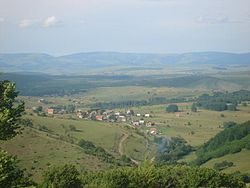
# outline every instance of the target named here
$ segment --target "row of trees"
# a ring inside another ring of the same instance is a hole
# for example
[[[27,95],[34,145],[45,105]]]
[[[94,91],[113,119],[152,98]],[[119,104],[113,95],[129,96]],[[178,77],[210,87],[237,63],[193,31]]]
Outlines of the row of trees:
[[[217,92],[216,92],[212,95],[204,94],[198,97],[196,104],[199,108],[200,107],[207,109],[218,111],[225,111],[223,110],[236,111],[237,109],[237,105],[244,101],[250,101],[250,91],[244,90],[234,92],[230,93],[226,92],[227,93]]]

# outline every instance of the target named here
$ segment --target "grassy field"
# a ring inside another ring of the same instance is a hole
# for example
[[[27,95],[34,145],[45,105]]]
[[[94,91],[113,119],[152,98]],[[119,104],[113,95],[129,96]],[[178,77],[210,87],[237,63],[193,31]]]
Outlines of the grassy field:
[[[69,136],[74,138],[75,142],[77,142],[81,139],[87,140],[93,142],[98,146],[100,146],[106,149],[111,151],[116,149],[116,143],[119,142],[119,139],[124,131],[121,126],[114,124],[107,123],[87,120],[73,120],[63,119],[48,117],[28,116],[33,122],[36,127],[39,125],[48,127],[48,129],[53,132],[52,133],[61,135],[65,136]],[[76,129],[76,131],[70,131],[70,125],[73,125]]]
[[[85,120],[72,120],[49,117],[45,117],[25,115],[24,118],[28,118],[32,120],[33,124],[33,128],[25,127],[23,133],[17,136],[12,140],[0,143],[1,148],[7,150],[10,154],[17,155],[20,162],[20,166],[32,174],[34,179],[37,181],[41,180],[42,173],[50,167],[65,164],[73,164],[77,166],[79,170],[86,170],[91,171],[109,168],[113,166],[92,155],[86,154],[83,149],[77,145],[80,139],[87,140],[93,142],[96,146],[100,146],[117,158],[121,157],[118,151],[119,144],[123,134],[127,134],[128,138],[124,141],[123,145],[124,154],[140,161],[144,160],[144,153],[146,153],[146,145],[144,142],[144,138],[136,133],[134,129],[128,127],[122,124],[110,123]],[[73,126],[77,129],[74,131],[70,130],[70,126]],[[40,130],[42,126],[44,130]]]
[[[44,171],[53,166],[58,166],[64,164],[75,164],[80,171],[87,170],[93,171],[102,169],[109,168],[110,164],[105,163],[101,161],[96,157],[87,154],[79,147],[77,145],[66,142],[47,136],[47,134],[37,130],[29,128],[25,128],[23,134],[17,136],[13,139],[9,141],[1,143],[1,148],[5,149],[11,154],[18,156],[19,163],[22,168],[26,168],[29,173],[33,175],[33,179],[39,182]]]
[[[245,107],[239,106],[239,110],[234,112],[227,111],[221,112],[199,109],[198,112],[191,112],[190,108],[191,104],[189,103],[182,103],[177,105],[182,111],[179,117],[176,116],[176,113],[166,113],[165,109],[167,105],[145,106],[144,107],[134,108],[135,112],[146,113],[150,113],[152,116],[152,118],[144,118],[145,120],[149,120],[156,123],[156,126],[155,126],[162,135],[171,136],[179,136],[184,138],[187,142],[193,146],[198,146],[202,144],[212,137],[220,131],[222,130],[222,126],[223,122],[234,121],[238,123],[244,122],[250,119],[250,106]],[[144,131],[149,128],[143,127]],[[223,114],[223,117],[220,115]]]

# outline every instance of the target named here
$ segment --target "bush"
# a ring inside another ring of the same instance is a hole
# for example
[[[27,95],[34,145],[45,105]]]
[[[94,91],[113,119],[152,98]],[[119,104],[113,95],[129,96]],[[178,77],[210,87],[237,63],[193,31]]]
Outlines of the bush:
[[[178,106],[174,104],[170,104],[172,105],[167,106],[166,111],[169,112],[178,112]]]
[[[43,188],[51,188],[49,187],[58,188],[78,188],[82,187],[81,184],[81,182],[79,176],[80,175],[75,166],[71,165],[64,165],[64,166],[51,169],[51,170],[45,173],[43,182],[41,186]]]
[[[27,187],[35,184],[27,177],[25,177],[24,173],[25,172],[18,167],[18,163],[16,158],[7,154],[5,151],[1,150],[0,151],[0,187],[4,188],[13,187]]]
[[[195,167],[179,166],[161,166],[157,167],[151,164],[145,164],[147,165],[130,168],[132,167],[120,168],[114,169],[101,172],[85,174],[82,180],[84,187],[98,187],[119,188],[117,187],[126,188],[134,188],[138,187],[145,188],[184,187],[235,187],[239,188],[245,186],[244,182],[239,178],[229,175],[224,174],[211,169]]]
[[[219,170],[220,171],[232,166],[233,166],[233,162],[223,161],[219,163],[215,163],[214,165],[214,169],[216,170]]]

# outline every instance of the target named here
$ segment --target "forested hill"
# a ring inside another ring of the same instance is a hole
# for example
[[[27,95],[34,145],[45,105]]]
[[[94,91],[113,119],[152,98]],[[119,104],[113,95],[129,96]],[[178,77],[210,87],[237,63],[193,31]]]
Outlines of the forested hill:
[[[55,57],[47,54],[37,53],[4,54],[0,54],[0,72],[35,72],[57,74],[66,74],[85,73],[91,70],[95,71],[101,68],[116,68],[115,71],[129,70],[132,68],[150,70],[158,70],[163,67],[167,66],[194,65],[195,68],[198,65],[208,65],[215,66],[220,69],[223,69],[229,66],[250,66],[250,53],[239,54],[216,52],[202,52],[178,54],[158,54],[128,53],[106,52],[93,52],[89,53],[81,53]]]
[[[196,152],[198,157],[196,160],[196,164],[201,164],[213,158],[215,158],[223,156],[227,154],[240,152],[243,149],[250,149],[250,121],[248,121],[242,124],[226,127],[223,131],[219,133],[214,137],[212,138],[206,143]]]

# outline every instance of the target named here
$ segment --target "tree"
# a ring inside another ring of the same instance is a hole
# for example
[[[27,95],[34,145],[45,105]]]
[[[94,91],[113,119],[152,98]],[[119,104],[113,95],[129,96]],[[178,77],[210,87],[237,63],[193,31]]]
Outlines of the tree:
[[[236,105],[232,104],[231,104],[227,106],[227,109],[230,111],[236,111],[237,110]]]
[[[16,89],[15,84],[8,81],[0,81],[0,140],[7,140],[13,138],[18,132],[17,130],[19,127],[18,121],[20,120],[21,114],[24,110],[24,103],[16,104],[15,99],[18,93],[14,90]],[[24,171],[20,169],[17,165],[18,162],[15,157],[9,155],[4,151],[0,149],[0,187],[26,187],[34,184],[30,179],[24,176]]]
[[[79,176],[80,175],[75,166],[71,165],[63,165],[65,166],[55,168],[45,173],[43,182],[42,187],[47,188],[47,187],[60,188],[80,188],[81,186],[81,182]]]
[[[178,106],[174,104],[170,104],[172,105],[167,106],[166,111],[169,112],[178,112]]]
[[[27,187],[35,184],[28,178],[24,176],[24,171],[20,169],[17,165],[18,161],[17,161],[16,157],[11,156],[7,154],[8,153],[0,149],[0,187]]]
[[[193,112],[197,112],[197,108],[194,102],[191,107],[191,111]]]
[[[19,131],[18,130],[20,127],[18,123],[20,119],[22,112],[24,112],[24,104],[23,102],[19,103],[16,102],[15,99],[19,93],[15,91],[16,89],[16,84],[6,80],[4,81],[0,81],[0,140],[7,140],[12,138],[17,135]]]

